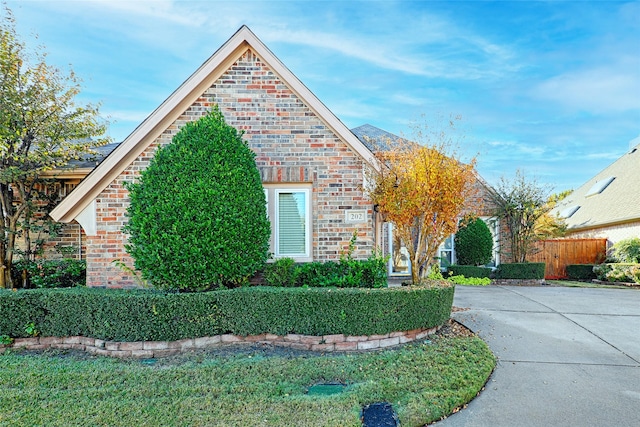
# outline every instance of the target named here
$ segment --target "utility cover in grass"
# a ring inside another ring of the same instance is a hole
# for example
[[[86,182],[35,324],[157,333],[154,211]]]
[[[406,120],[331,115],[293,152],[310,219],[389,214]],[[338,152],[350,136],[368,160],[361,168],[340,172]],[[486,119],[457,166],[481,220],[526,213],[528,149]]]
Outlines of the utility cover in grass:
[[[366,406],[363,408],[362,415],[363,427],[399,427],[399,421],[391,405],[386,402],[377,402]]]

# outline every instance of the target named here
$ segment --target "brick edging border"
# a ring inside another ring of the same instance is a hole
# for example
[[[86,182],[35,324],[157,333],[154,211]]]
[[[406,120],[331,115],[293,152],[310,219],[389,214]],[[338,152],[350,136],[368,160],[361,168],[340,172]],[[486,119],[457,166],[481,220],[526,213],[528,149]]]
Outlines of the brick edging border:
[[[81,336],[16,338],[11,345],[0,345],[0,355],[9,348],[30,350],[67,349],[81,350],[93,355],[121,358],[155,358],[174,355],[191,350],[203,349],[232,344],[270,344],[274,346],[303,350],[322,352],[358,352],[381,349],[399,345],[422,339],[437,332],[441,326],[430,328],[423,328],[406,331],[401,331],[380,335],[358,336],[349,336],[341,334],[317,336],[294,334],[281,335],[267,334],[244,336],[227,334],[205,337],[185,339],[174,341],[147,341],[127,342],[109,341]]]

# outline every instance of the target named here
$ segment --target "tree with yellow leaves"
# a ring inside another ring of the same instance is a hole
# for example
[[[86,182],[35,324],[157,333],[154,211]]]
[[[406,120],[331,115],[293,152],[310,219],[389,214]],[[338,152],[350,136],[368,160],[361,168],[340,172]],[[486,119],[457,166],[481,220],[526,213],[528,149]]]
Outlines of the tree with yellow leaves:
[[[367,175],[367,194],[385,221],[393,223],[396,234],[405,245],[409,254],[413,284],[418,284],[428,273],[436,260],[439,247],[447,237],[456,232],[467,202],[473,194],[476,177],[474,170],[475,158],[465,164],[448,152],[452,146],[451,135],[445,131],[427,133],[419,131],[415,134],[419,143],[402,139],[395,141],[377,141],[375,155],[378,162],[377,168],[369,168]],[[449,121],[449,130],[454,130],[454,123]]]

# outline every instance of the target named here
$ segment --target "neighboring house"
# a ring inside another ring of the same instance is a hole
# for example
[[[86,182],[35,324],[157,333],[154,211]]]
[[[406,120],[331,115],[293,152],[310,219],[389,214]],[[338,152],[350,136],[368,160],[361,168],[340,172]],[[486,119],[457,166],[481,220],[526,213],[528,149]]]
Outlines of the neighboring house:
[[[267,197],[267,209],[272,226],[271,251],[275,258],[290,257],[300,262],[336,259],[345,251],[354,232],[358,232],[356,258],[367,257],[384,242],[383,223],[362,190],[365,168],[374,162],[373,154],[360,138],[362,134],[353,133],[292,73],[274,55],[247,27],[243,26],[209,59],[97,166],[50,214],[54,220],[70,224],[79,223],[82,227],[81,239],[87,264],[87,284],[91,286],[112,287],[132,287],[137,285],[130,273],[115,265],[113,261],[122,261],[130,267],[134,264],[124,249],[127,238],[121,231],[127,220],[128,195],[124,184],[135,180],[148,165],[156,149],[169,143],[184,124],[197,119],[217,104],[229,124],[244,132],[244,138],[254,152]],[[293,216],[287,208],[293,200],[297,209]],[[295,221],[298,226],[301,217],[305,227],[293,227]]]
[[[640,237],[640,144],[637,144],[621,157],[573,192],[558,204],[553,212],[564,218],[568,227],[567,238],[607,238],[610,244],[630,237]]]

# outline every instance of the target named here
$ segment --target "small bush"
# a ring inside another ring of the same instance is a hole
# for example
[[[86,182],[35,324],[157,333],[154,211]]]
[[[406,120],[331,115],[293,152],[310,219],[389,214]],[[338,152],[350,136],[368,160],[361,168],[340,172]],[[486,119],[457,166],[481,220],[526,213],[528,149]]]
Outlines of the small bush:
[[[379,288],[387,286],[387,276],[386,261],[384,257],[375,254],[366,260],[356,260],[344,258],[339,261],[312,262],[297,264],[290,258],[283,258],[267,265],[264,274],[264,282],[266,286],[287,287],[332,287],[347,288],[351,287],[366,288]]]
[[[447,270],[450,275],[456,276],[461,275],[468,278],[490,278],[492,274],[492,270],[490,268],[473,266],[469,265],[450,265]]]
[[[19,277],[22,271],[26,270],[32,287],[41,288],[61,288],[81,286],[86,286],[86,264],[85,260],[70,259],[65,259],[51,260],[41,259],[29,262],[25,261],[19,261],[13,264],[13,273],[14,277]]]
[[[264,271],[264,282],[267,286],[282,287],[294,287],[296,284],[296,270],[295,261],[290,258],[282,258],[266,265]]]
[[[78,288],[68,289],[38,289],[13,292],[0,289],[0,334],[12,337],[28,337],[26,326],[44,336],[83,336],[116,341],[155,341],[174,340],[231,333],[239,335],[256,335],[267,333],[282,335],[290,333],[313,335],[344,334],[349,335],[373,335],[442,325],[449,318],[453,299],[454,287],[431,288],[421,287],[403,287],[376,289],[242,287],[234,289],[195,293],[173,293],[143,290],[113,290]]]
[[[596,274],[594,272],[594,264],[575,264],[573,265],[567,265],[566,269],[567,275],[569,279],[578,280],[591,280],[596,278]]]
[[[491,284],[491,279],[487,277],[470,277],[468,278],[462,275],[453,275],[455,276],[450,276],[447,280],[455,284],[459,285],[482,286],[486,286]]]
[[[598,280],[613,282],[626,282],[628,283],[633,282],[640,283],[640,265],[635,263],[607,263],[605,264],[596,265],[593,270]]]
[[[619,241],[612,246],[610,250],[611,256],[619,263],[640,263],[640,238],[636,237]]]
[[[479,218],[469,218],[462,223],[454,238],[457,262],[463,265],[471,265],[475,266],[484,265],[491,261],[493,248],[493,238],[491,232],[485,222]]]
[[[545,267],[545,263],[504,263],[499,265],[495,273],[495,279],[518,279],[527,280],[536,279],[534,280],[544,279]]]

